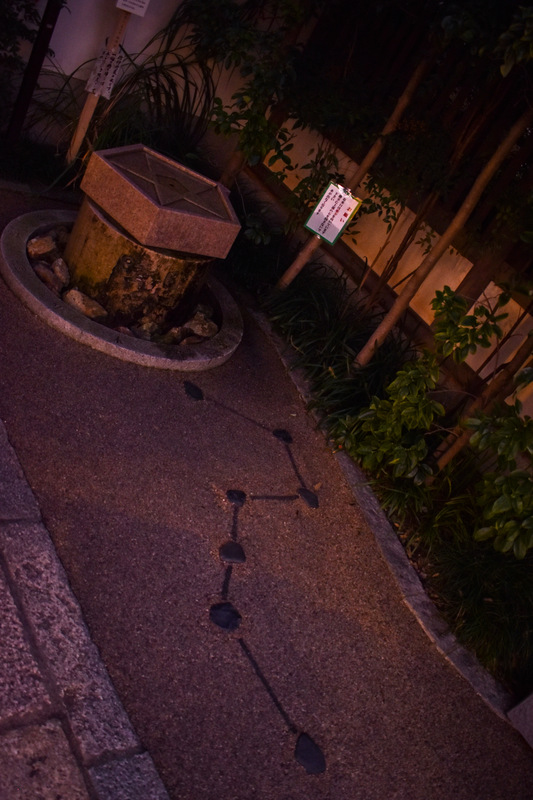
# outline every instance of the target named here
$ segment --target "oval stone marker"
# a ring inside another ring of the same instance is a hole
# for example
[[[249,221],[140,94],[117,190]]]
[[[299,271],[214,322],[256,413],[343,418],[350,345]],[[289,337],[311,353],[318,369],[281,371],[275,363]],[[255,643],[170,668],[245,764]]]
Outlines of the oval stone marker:
[[[237,542],[233,541],[226,541],[219,549],[219,555],[222,561],[230,563],[244,563],[246,560],[245,552],[241,545]]]
[[[240,490],[228,490],[226,493],[227,499],[233,504],[238,507],[242,507],[246,499],[246,493]]]
[[[228,631],[232,631],[237,629],[241,623],[242,617],[232,604],[232,603],[226,601],[212,605],[209,612],[210,619],[214,624],[223,629]]]
[[[283,442],[289,444],[293,442],[293,439],[291,435],[287,430],[283,429],[275,429],[273,432],[274,437]]]
[[[315,509],[319,507],[319,503],[318,498],[316,494],[310,490],[305,488],[299,488],[298,491],[299,496],[304,500],[309,507]]]
[[[326,768],[325,758],[321,750],[311,737],[303,731],[298,737],[294,753],[296,761],[310,774],[320,774],[324,772]]]
[[[204,399],[203,390],[195,384],[189,381],[184,381],[184,388],[187,395],[190,398],[198,401]]]

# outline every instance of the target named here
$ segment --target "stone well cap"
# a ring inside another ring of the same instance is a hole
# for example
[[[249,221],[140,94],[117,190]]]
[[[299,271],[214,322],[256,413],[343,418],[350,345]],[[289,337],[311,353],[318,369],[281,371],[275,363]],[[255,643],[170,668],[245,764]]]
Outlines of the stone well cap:
[[[133,145],[94,152],[91,156],[81,186],[84,192],[113,220],[144,246],[178,251],[202,256],[225,258],[240,229],[240,224],[232,207],[225,187],[142,145]]]

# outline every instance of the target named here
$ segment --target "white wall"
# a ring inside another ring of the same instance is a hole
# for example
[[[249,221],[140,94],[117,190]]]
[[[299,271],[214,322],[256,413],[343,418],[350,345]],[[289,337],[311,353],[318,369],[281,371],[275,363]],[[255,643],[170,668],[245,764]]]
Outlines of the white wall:
[[[118,13],[115,0],[68,0],[68,6],[60,12],[50,45],[55,54],[55,61],[65,74],[70,74],[85,62],[98,56],[105,45],[106,39],[113,31]],[[181,0],[150,0],[145,16],[141,17],[131,14],[126,30],[124,42],[125,49],[130,53],[137,53],[157,31],[167,23],[175,9],[179,6]],[[79,73],[79,78],[87,78],[91,70],[90,65]],[[39,0],[37,7],[41,14],[46,5],[46,0]]]

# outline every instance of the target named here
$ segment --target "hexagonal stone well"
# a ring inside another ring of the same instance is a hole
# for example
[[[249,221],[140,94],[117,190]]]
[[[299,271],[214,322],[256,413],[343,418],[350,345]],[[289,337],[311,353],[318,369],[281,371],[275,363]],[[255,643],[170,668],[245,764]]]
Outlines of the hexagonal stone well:
[[[238,233],[240,225],[223,186],[140,144],[92,153],[81,187],[86,195],[68,242],[65,254],[75,285],[105,306],[123,324],[138,323],[152,314],[156,326],[162,327],[167,313],[190,300],[190,295],[198,292],[205,281],[211,260],[226,256]]]
[[[219,184],[141,145],[125,147],[96,152],[91,157],[81,187],[87,196],[140,243],[149,247],[160,248],[216,258],[225,258],[240,228],[238,220],[227,196],[227,190]]]

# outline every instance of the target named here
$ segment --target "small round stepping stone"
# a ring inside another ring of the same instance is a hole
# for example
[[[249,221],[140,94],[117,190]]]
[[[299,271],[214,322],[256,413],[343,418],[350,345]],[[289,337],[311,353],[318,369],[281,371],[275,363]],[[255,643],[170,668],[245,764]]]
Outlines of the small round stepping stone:
[[[233,563],[244,563],[246,560],[245,552],[241,545],[237,542],[233,541],[227,541],[219,548],[219,555],[222,561]]]
[[[311,737],[303,731],[298,737],[296,744],[294,756],[297,762],[306,770],[308,774],[320,774],[325,772],[326,766],[325,758],[321,750]]]
[[[230,502],[238,507],[242,507],[246,499],[246,493],[240,490],[228,490],[226,493],[227,498]]]
[[[232,604],[232,603],[226,601],[212,605],[209,612],[210,619],[214,624],[223,629],[228,631],[232,631],[237,629],[241,623],[242,617]]]
[[[293,439],[290,433],[285,429],[275,429],[273,432],[274,437],[283,442],[289,444],[293,442]]]
[[[193,383],[189,381],[184,381],[184,388],[187,395],[192,399],[199,401],[204,399],[204,394],[200,387]]]
[[[306,488],[300,487],[298,491],[299,496],[304,500],[309,507],[315,509],[319,507],[319,503],[317,495],[312,491]]]

